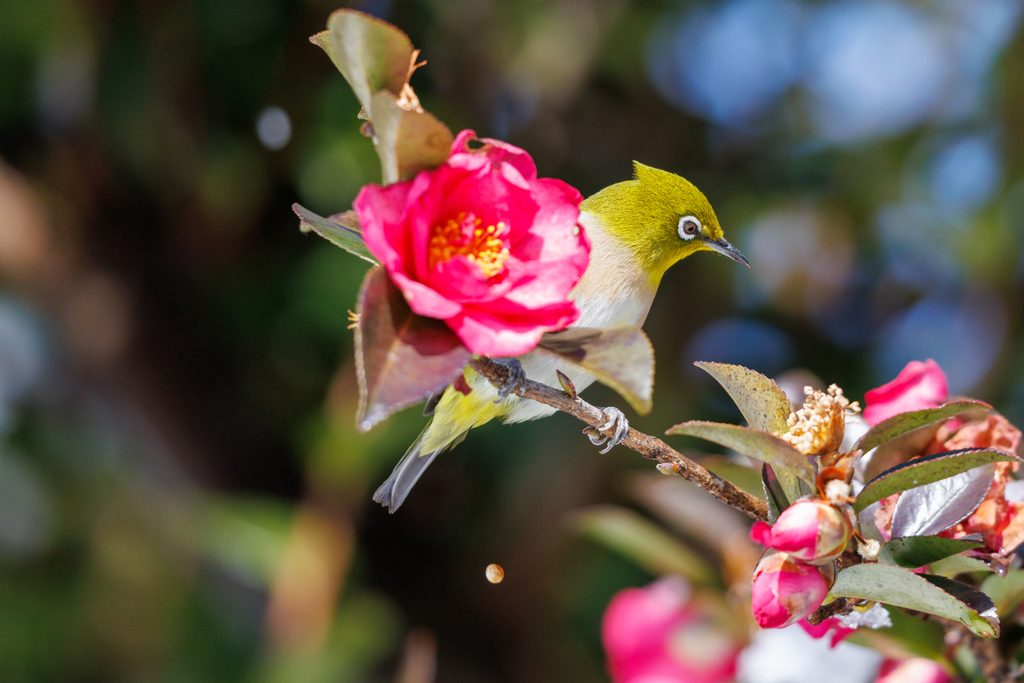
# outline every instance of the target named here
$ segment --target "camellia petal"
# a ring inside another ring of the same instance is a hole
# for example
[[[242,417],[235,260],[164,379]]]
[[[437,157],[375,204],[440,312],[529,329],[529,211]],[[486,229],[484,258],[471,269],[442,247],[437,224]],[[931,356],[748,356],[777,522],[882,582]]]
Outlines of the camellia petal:
[[[407,182],[386,187],[370,184],[361,189],[353,203],[353,207],[359,217],[363,239],[371,253],[390,271],[401,268],[404,262],[403,254],[393,246],[387,235],[400,222],[410,188]]]
[[[499,140],[488,138],[478,139],[482,147],[474,150],[469,148],[469,142],[477,139],[474,131],[468,129],[459,133],[453,142],[448,163],[454,167],[476,170],[487,164],[493,165],[495,171],[500,171],[499,166],[505,162],[515,168],[526,182],[537,179],[536,167],[529,154],[520,148]]]
[[[432,318],[447,319],[462,313],[463,307],[458,303],[446,298],[431,288],[408,277],[403,273],[397,272],[392,274],[392,279],[402,292],[411,309],[419,315]]]
[[[903,369],[895,379],[866,393],[863,416],[869,424],[874,425],[894,415],[936,406],[942,404],[948,396],[948,386],[945,374],[934,360],[929,359],[924,362],[912,361]]]
[[[493,319],[476,311],[466,311],[446,321],[470,351],[477,354],[501,357],[508,357],[522,355],[533,349],[545,332],[544,327],[514,330],[507,326],[501,327],[496,326]]]

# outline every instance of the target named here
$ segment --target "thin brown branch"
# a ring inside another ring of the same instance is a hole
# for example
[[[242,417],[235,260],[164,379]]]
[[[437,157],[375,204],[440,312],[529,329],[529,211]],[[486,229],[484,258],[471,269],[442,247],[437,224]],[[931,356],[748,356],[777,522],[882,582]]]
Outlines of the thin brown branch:
[[[714,497],[758,520],[768,521],[768,511],[766,502],[728,482],[672,448],[659,439],[630,428],[622,444],[647,458],[668,466],[675,473],[710,493]],[[601,410],[579,398],[574,399],[565,392],[531,380],[527,380],[512,393],[536,401],[571,415],[597,430],[608,420]],[[472,360],[470,366],[496,386],[502,384],[508,377],[508,369],[488,358],[480,357]],[[613,429],[600,433],[611,437]]]
[[[856,600],[848,598],[838,598],[830,602],[821,606],[807,617],[807,621],[813,625],[819,625],[827,619],[842,614],[847,613],[852,607]]]

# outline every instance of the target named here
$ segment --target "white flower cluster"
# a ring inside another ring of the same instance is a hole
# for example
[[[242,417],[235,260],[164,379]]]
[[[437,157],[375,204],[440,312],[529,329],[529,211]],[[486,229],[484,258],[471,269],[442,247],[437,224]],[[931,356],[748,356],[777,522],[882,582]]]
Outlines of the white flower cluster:
[[[802,408],[791,414],[788,419],[789,431],[780,437],[805,455],[820,455],[837,450],[843,439],[845,418],[847,413],[854,414],[861,412],[858,402],[851,403],[844,395],[841,388],[833,383],[825,393],[809,386],[805,387],[804,392],[807,398]]]

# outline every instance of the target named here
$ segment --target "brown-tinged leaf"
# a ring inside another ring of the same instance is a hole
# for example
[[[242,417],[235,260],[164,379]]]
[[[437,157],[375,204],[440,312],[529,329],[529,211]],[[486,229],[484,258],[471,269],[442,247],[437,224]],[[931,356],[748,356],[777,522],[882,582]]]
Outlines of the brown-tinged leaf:
[[[753,370],[737,365],[709,362],[697,362],[693,364],[713,376],[729,394],[751,427],[770,433],[783,434],[788,431],[787,420],[792,412],[791,402],[779,386],[772,380]]]
[[[665,433],[672,435],[682,435],[693,436],[714,442],[743,454],[769,464],[778,472],[787,471],[798,477],[812,487],[815,477],[814,470],[807,458],[788,443],[773,435],[759,430],[740,426],[702,421],[690,421],[674,426]]]
[[[315,35],[310,40],[324,50],[351,86],[363,108],[369,111],[373,94],[381,90],[388,90],[398,97],[406,80],[412,58],[413,46],[407,35],[395,26],[369,15],[350,9],[340,9],[331,14],[327,24],[328,30]]]
[[[355,336],[355,351],[360,400],[357,416],[357,429],[366,431],[394,412],[424,400],[460,376],[471,355],[454,333],[441,321],[415,315],[383,269],[379,267],[369,270],[360,290],[357,309],[359,320]]]
[[[396,96],[387,89],[373,94],[368,111],[374,127],[376,149],[381,162],[383,183],[387,185],[396,182],[410,179],[423,170],[433,168],[444,163],[448,157],[453,139],[451,131],[429,112],[408,110],[399,106]]]
[[[300,219],[300,227],[303,232],[313,232],[317,234],[354,255],[375,265],[379,264],[367,248],[361,236],[358,220],[352,211],[327,218],[322,217],[297,204],[292,204],[292,209]]]
[[[958,450],[940,453],[915,459],[887,470],[870,481],[857,497],[854,508],[858,512],[873,503],[894,494],[945,479],[972,469],[996,462],[1022,462],[1016,455],[998,449],[988,448]]]
[[[994,637],[999,634],[998,621],[994,617],[994,608],[981,592],[968,586],[944,578],[917,574],[905,568],[881,563],[866,563],[848,567],[840,571],[825,603],[840,597],[847,597],[875,601],[941,616],[961,623],[979,636]]]
[[[544,334],[536,350],[570,362],[584,369],[623,396],[639,414],[648,414],[653,406],[654,366],[654,351],[649,339],[638,326],[627,326],[607,329],[574,327],[558,332]]]
[[[574,384],[569,377],[559,370],[556,370],[556,376],[564,392],[574,401],[578,399],[578,394]]]
[[[854,448],[867,452],[884,443],[902,435],[934,423],[942,421],[971,410],[991,410],[991,406],[983,402],[970,400],[965,400],[947,403],[936,407],[894,415],[870,428],[858,441]]]

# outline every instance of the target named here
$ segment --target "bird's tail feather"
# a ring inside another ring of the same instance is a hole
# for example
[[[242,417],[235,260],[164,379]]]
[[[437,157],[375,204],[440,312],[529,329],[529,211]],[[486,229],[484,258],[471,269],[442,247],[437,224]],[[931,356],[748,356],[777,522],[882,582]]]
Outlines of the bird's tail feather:
[[[389,512],[394,513],[402,504],[415,484],[429,465],[440,453],[462,441],[466,437],[466,432],[457,435],[452,440],[429,452],[422,452],[422,444],[431,426],[430,422],[424,430],[409,448],[386,481],[378,488],[373,497],[374,501],[388,508]]]

